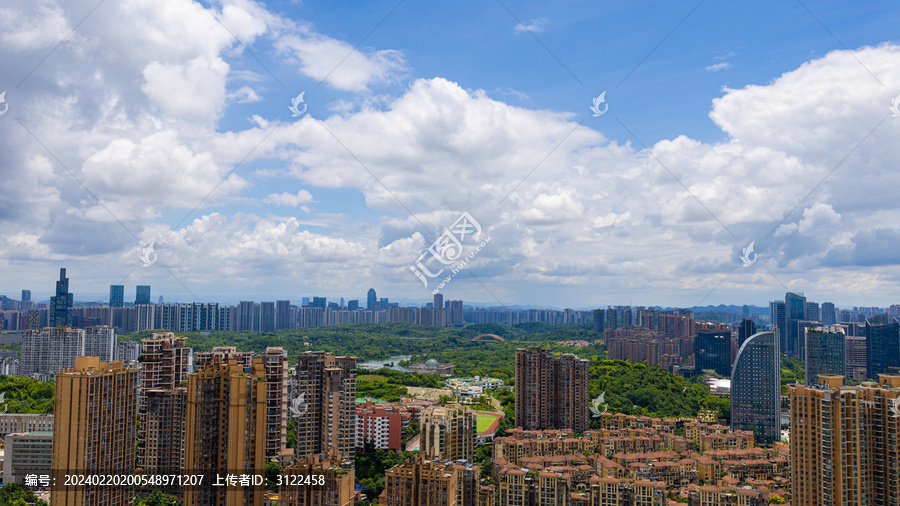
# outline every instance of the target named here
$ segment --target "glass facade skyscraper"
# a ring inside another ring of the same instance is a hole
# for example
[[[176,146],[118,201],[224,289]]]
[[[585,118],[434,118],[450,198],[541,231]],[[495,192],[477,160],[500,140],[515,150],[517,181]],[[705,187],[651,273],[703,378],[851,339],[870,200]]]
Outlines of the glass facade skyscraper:
[[[785,326],[781,331],[787,334],[787,338],[783,340],[787,347],[783,352],[787,355],[796,358],[802,358],[802,347],[800,337],[800,328],[796,322],[808,320],[808,308],[805,294],[789,292],[785,294]]]
[[[137,285],[136,292],[135,305],[142,304],[150,304],[151,291],[151,287],[148,285]]]
[[[755,334],[746,340],[739,350],[732,370],[731,381],[731,424],[733,430],[748,430],[753,432],[757,443],[770,444],[780,440],[781,381],[780,376],[780,345],[777,331],[768,331]]]
[[[699,373],[705,370],[712,370],[722,376],[729,376],[731,372],[731,332],[719,330],[700,330],[695,340],[695,370]]]
[[[124,306],[124,285],[110,285],[109,306],[115,308],[119,308]]]
[[[879,374],[900,374],[900,325],[897,318],[885,313],[866,319],[867,363],[867,378],[877,378]]]
[[[377,297],[374,288],[370,288],[367,293],[367,307],[366,305],[367,310],[372,311],[377,310],[376,305],[377,307]]]
[[[71,325],[71,309],[73,306],[73,295],[69,291],[69,280],[66,276],[66,268],[60,268],[60,278],[56,283],[55,295],[51,297],[48,318],[49,326],[51,327]]]
[[[818,375],[843,375],[846,371],[845,346],[845,336],[843,327],[818,325],[802,328],[801,332],[805,334],[806,349],[804,360],[806,367],[805,377],[807,385],[816,385],[821,384],[818,379]]]
[[[742,345],[748,338],[756,333],[756,327],[755,323],[752,319],[748,319],[744,318],[739,327],[739,333],[738,346]]]

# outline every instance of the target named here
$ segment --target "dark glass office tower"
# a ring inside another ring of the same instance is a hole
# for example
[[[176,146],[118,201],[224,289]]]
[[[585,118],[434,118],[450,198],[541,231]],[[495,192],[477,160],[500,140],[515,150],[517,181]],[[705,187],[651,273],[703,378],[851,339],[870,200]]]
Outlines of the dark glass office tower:
[[[738,346],[742,345],[748,338],[756,333],[756,327],[755,322],[751,319],[743,319],[739,327]]]
[[[150,304],[151,291],[151,287],[148,285],[137,285],[136,292],[135,305],[142,304]]]
[[[846,371],[845,344],[845,336],[843,327],[818,325],[808,326],[800,330],[805,333],[805,340],[806,344],[804,361],[806,365],[806,385],[816,385],[823,384],[818,380],[818,375],[844,375]]]
[[[879,374],[900,374],[900,325],[897,318],[889,316],[886,312],[866,320],[867,362],[867,377],[872,379],[877,378]]]
[[[60,279],[56,283],[56,288],[55,295],[51,297],[49,311],[49,326],[51,327],[71,325],[71,309],[73,305],[73,295],[69,291],[69,280],[66,276],[66,268],[60,268]]]
[[[695,370],[699,373],[705,370],[713,370],[717,374],[728,377],[731,373],[731,332],[718,330],[700,330],[695,340]]]
[[[366,305],[367,310],[372,311],[377,310],[377,297],[374,288],[370,288],[367,293],[367,307]]]
[[[115,308],[120,308],[124,306],[124,285],[110,285],[109,306]]]

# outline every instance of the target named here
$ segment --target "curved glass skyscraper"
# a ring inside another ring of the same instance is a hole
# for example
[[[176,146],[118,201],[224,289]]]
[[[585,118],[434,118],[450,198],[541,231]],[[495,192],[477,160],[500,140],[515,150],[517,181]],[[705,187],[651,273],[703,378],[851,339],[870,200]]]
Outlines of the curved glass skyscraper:
[[[767,331],[755,334],[746,340],[739,350],[732,370],[731,381],[731,420],[732,430],[749,430],[753,432],[758,443],[770,444],[780,440],[780,409],[781,403],[780,392],[780,343],[775,331]]]

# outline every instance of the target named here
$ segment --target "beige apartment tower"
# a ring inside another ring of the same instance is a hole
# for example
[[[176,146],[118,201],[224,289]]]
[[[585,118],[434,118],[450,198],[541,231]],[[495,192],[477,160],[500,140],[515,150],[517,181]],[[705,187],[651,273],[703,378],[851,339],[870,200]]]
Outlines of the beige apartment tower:
[[[457,503],[459,480],[453,463],[445,460],[430,459],[421,454],[413,458],[408,459],[402,464],[392,467],[385,472],[385,489],[383,494],[385,506],[409,506],[410,504],[418,506],[462,506]]]
[[[151,475],[180,474],[184,471],[184,447],[187,405],[187,389],[182,387],[171,389],[152,389],[141,392],[140,425],[138,430],[137,455],[137,466],[146,473]]]
[[[134,470],[135,454],[135,434],[138,379],[138,370],[123,367],[122,362],[100,362],[98,357],[75,357],[73,368],[65,369],[56,376],[52,467],[57,484],[51,495],[51,506],[123,506],[132,504],[133,488],[125,486],[99,486],[65,487],[65,474],[92,474],[129,473]]]
[[[321,351],[301,353],[297,370],[298,382],[298,397],[300,401],[300,414],[295,418],[297,446],[296,453],[298,457],[314,454],[326,454],[333,450],[340,452],[343,459],[352,462],[355,456],[356,440],[356,357],[337,356]]]
[[[183,468],[183,448],[186,408],[186,389],[189,372],[190,349],[186,344],[186,338],[176,336],[170,332],[153,334],[152,338],[141,340],[140,396],[138,410],[137,449],[137,467],[149,474],[179,474]]]
[[[515,376],[515,419],[517,424],[526,430],[571,429],[576,432],[582,432],[588,429],[588,407],[590,403],[588,390],[589,362],[571,354],[553,355],[549,349],[538,347],[529,347],[516,349]]]
[[[900,375],[880,374],[878,382],[865,382],[858,386],[843,386],[843,375],[820,375],[817,386],[790,385],[791,420],[791,504],[802,506],[835,506],[851,504],[871,506],[900,506],[900,490],[898,486],[900,437]]]
[[[420,437],[422,454],[428,457],[455,461],[461,459],[470,460],[474,455],[474,446],[476,434],[476,415],[470,408],[459,405],[429,407],[422,411],[420,418],[421,433]]]
[[[266,454],[270,456],[278,455],[286,446],[288,410],[288,390],[289,370],[286,351],[280,347],[267,347],[262,357],[265,365],[267,383],[266,442]]]
[[[266,407],[266,382],[265,367],[261,358],[254,359],[248,374],[243,366],[232,360],[224,362],[215,357],[211,363],[189,377],[187,392],[187,416],[185,446],[185,474],[206,474],[203,487],[186,487],[184,491],[184,505],[223,506],[262,505],[264,500],[263,486],[212,486],[217,475],[232,474],[264,475],[265,461]]]
[[[349,464],[338,452],[333,451],[329,454],[309,455],[300,458],[291,465],[284,468],[281,473],[283,481],[279,491],[281,506],[353,506],[355,502],[355,471]],[[316,485],[306,485],[306,483],[316,483]]]

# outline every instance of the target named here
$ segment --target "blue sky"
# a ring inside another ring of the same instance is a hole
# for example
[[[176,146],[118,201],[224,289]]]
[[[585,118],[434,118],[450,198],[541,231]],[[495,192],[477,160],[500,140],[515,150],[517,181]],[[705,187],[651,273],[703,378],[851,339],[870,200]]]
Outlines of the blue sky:
[[[485,303],[588,308],[623,303],[671,306],[767,302],[789,290],[846,305],[891,305],[899,276],[898,210],[888,190],[898,182],[892,157],[900,125],[888,108],[900,91],[899,7],[892,2],[614,2],[458,2],[452,3],[366,2],[363,7],[340,2],[211,2],[126,0],[111,4],[12,1],[0,13],[0,47],[11,69],[0,78],[9,110],[0,117],[0,189],[8,200],[0,208],[0,292],[14,297],[23,287],[48,295],[59,267],[68,267],[76,299],[103,299],[108,284],[150,284],[169,301],[334,297],[363,298],[369,286],[394,299],[426,300],[446,273],[422,283],[409,268],[463,212],[469,212],[492,240],[442,289],[447,297]],[[592,99],[605,90],[609,110],[598,118],[589,111]],[[308,110],[293,118],[287,106],[302,90]],[[740,257],[752,241],[759,259],[744,267]],[[156,260],[144,268],[141,253],[153,241]],[[476,251],[471,237],[460,244],[461,258]]]

